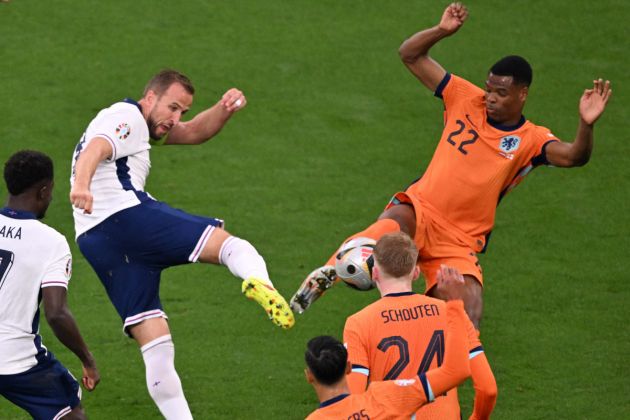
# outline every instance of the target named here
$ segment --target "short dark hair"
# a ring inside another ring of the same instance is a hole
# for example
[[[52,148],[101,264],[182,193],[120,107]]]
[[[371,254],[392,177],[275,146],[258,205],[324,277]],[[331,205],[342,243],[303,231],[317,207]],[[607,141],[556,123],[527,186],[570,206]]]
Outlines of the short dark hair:
[[[416,265],[418,254],[418,250],[413,240],[406,234],[402,232],[395,232],[384,235],[378,240],[374,249],[374,257],[380,268],[387,274],[397,278],[408,275]]]
[[[143,94],[145,97],[149,90],[153,90],[160,97],[172,84],[177,83],[181,84],[189,94],[194,95],[195,90],[189,78],[180,72],[172,69],[164,69],[151,78],[145,87]]]
[[[531,67],[527,60],[520,56],[512,55],[503,58],[498,61],[491,67],[490,72],[495,75],[506,76],[512,76],[515,83],[522,85],[530,86],[533,76],[533,72]]]
[[[307,349],[305,353],[305,360],[308,367],[315,377],[317,381],[325,385],[332,385],[336,383],[344,377],[347,363],[347,351],[343,344],[336,339],[330,336],[319,336],[310,340],[307,345]]]
[[[4,171],[4,177],[9,194],[16,195],[21,194],[36,184],[44,180],[52,181],[54,177],[53,167],[53,163],[50,157],[40,152],[31,150],[22,150],[11,156],[5,164]]]

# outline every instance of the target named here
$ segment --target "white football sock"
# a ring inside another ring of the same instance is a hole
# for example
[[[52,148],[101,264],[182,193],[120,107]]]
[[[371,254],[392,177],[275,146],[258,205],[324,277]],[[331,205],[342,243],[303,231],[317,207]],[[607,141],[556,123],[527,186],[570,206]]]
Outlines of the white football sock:
[[[252,276],[267,282],[272,286],[267,270],[265,261],[257,251],[248,241],[233,236],[229,236],[222,244],[219,254],[219,262],[228,267],[232,274],[240,278],[246,279]]]
[[[146,380],[149,393],[164,417],[168,420],[172,419],[183,420],[193,419],[183,392],[182,386],[174,365],[174,345],[171,339],[171,335],[165,335],[150,342],[141,347],[141,350],[146,368]]]

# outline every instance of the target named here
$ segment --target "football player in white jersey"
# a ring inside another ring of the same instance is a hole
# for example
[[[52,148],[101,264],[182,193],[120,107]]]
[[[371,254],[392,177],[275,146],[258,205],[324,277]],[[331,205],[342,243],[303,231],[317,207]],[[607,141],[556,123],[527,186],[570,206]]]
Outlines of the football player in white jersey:
[[[9,194],[7,205],[0,210],[0,395],[24,409],[35,419],[85,419],[80,403],[81,394],[79,384],[66,368],[43,346],[39,332],[39,305],[43,299],[46,318],[56,337],[79,358],[83,366],[82,383],[87,390],[93,390],[99,382],[100,377],[93,358],[80,333],[76,323],[66,304],[66,293],[71,274],[71,253],[65,237],[52,228],[37,220],[43,218],[52,198],[53,180],[53,163],[47,155],[33,151],[22,151],[13,155],[5,164],[4,176]]]
[[[174,348],[165,314],[159,299],[160,272],[167,267],[199,261],[227,266],[234,275],[243,279],[242,289],[246,296],[257,301],[265,310],[272,321],[283,328],[290,328],[295,320],[287,303],[272,285],[263,259],[249,242],[231,235],[223,229],[223,220],[188,214],[156,200],[143,190],[150,167],[150,140],[163,140],[165,145],[194,145],[203,143],[218,133],[234,113],[246,106],[246,99],[242,92],[234,88],[227,91],[215,105],[185,122],[180,120],[192,105],[194,89],[187,76],[173,70],[163,70],[149,81],[140,101],[126,99],[101,111],[89,124],[74,152],[70,199],[74,209],[75,229],[80,250],[95,270],[123,321],[123,330],[138,342],[145,362],[147,387],[151,396],[166,419],[188,419],[192,417],[174,366]]]

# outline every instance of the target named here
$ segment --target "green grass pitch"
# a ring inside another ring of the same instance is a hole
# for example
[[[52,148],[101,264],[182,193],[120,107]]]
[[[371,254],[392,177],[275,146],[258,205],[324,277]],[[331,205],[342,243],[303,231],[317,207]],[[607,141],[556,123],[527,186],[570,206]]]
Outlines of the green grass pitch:
[[[68,180],[72,150],[88,122],[98,110],[126,96],[138,98],[147,79],[162,67],[178,68],[190,76],[198,89],[191,114],[210,106],[231,86],[242,88],[250,102],[213,141],[198,148],[154,147],[153,166],[147,190],[160,199],[194,213],[225,218],[228,230],[251,241],[265,257],[277,288],[289,297],[309,271],[322,263],[344,237],[373,222],[390,196],[421,174],[429,161],[441,131],[441,104],[408,73],[398,58],[397,47],[409,35],[438,21],[446,2],[426,1],[241,0],[237,1],[125,1],[15,0],[0,5],[0,162],[21,148],[39,149],[53,156],[56,166],[56,197],[45,221],[73,239]],[[434,47],[431,54],[447,69],[480,84],[492,62],[513,52],[529,58],[535,72],[525,115],[570,142],[576,131],[578,98],[596,76],[612,80],[614,93],[609,108],[596,127],[592,162],[580,169],[539,168],[501,204],[489,252],[481,258],[486,282],[482,338],[499,385],[499,396],[494,419],[630,419],[630,330],[627,325],[630,234],[630,146],[628,52],[630,3],[621,0],[525,1],[472,0],[469,20],[458,34]],[[191,265],[165,271],[161,294],[176,344],[176,364],[194,416],[201,419],[301,419],[317,406],[316,397],[303,377],[303,349],[308,338],[322,334],[341,335],[345,318],[378,297],[376,292],[360,293],[338,286],[297,321],[294,330],[282,331],[266,320],[261,310],[240,295],[240,284],[225,268]],[[84,393],[83,405],[91,418],[143,419],[160,417],[145,388],[143,364],[136,344],[122,335],[120,321],[98,280],[71,240],[75,263],[68,300],[100,367],[102,381],[95,393]],[[74,374],[80,374],[80,363],[56,340],[43,320],[43,341]],[[19,410],[1,399],[0,419],[28,418]],[[470,413],[472,390],[468,383],[460,395],[464,417]]]

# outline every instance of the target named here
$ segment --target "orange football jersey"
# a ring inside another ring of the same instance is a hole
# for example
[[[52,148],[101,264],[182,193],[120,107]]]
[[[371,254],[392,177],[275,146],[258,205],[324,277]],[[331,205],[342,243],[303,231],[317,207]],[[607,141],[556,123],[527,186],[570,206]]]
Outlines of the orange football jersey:
[[[517,125],[511,127],[501,126],[488,120],[485,107],[484,90],[461,78],[447,73],[434,94],[442,98],[445,106],[444,119],[445,127],[432,159],[422,177],[407,189],[407,193],[417,196],[427,208],[462,237],[477,252],[481,251],[494,224],[496,208],[500,199],[513,188],[536,166],[546,164],[545,147],[549,142],[559,140],[547,128],[535,125],[523,117]]]
[[[388,294],[347,319],[344,331],[344,341],[348,350],[348,358],[352,365],[352,373],[348,381],[352,392],[363,392],[366,382],[356,381],[352,377],[361,379],[364,374],[370,382],[397,379],[410,379],[442,364],[445,350],[445,332],[447,325],[446,302],[412,292]],[[417,414],[417,419],[460,419],[460,412],[456,389],[452,389],[443,396],[437,397],[434,402],[421,408]],[[467,345],[471,358],[483,351],[477,332],[469,319],[465,317],[467,337]]]
[[[427,401],[424,388],[419,378],[409,380],[376,382],[372,384],[367,392],[360,394],[344,394],[322,403],[319,408],[308,416],[306,420],[337,419],[367,420],[372,419],[409,419],[414,412]]]
[[[308,416],[306,420],[337,419],[365,420],[372,419],[409,419],[418,409],[429,401],[434,401],[436,394],[440,394],[464,380],[470,373],[468,366],[461,363],[466,361],[466,341],[464,334],[470,322],[465,314],[463,302],[459,301],[454,301],[447,304],[443,302],[441,306],[442,316],[446,319],[447,341],[450,350],[444,355],[443,350],[444,363],[441,368],[434,369],[408,379],[401,379],[393,381],[372,382],[366,392],[359,394],[342,394],[320,404],[320,408],[316,410]]]

